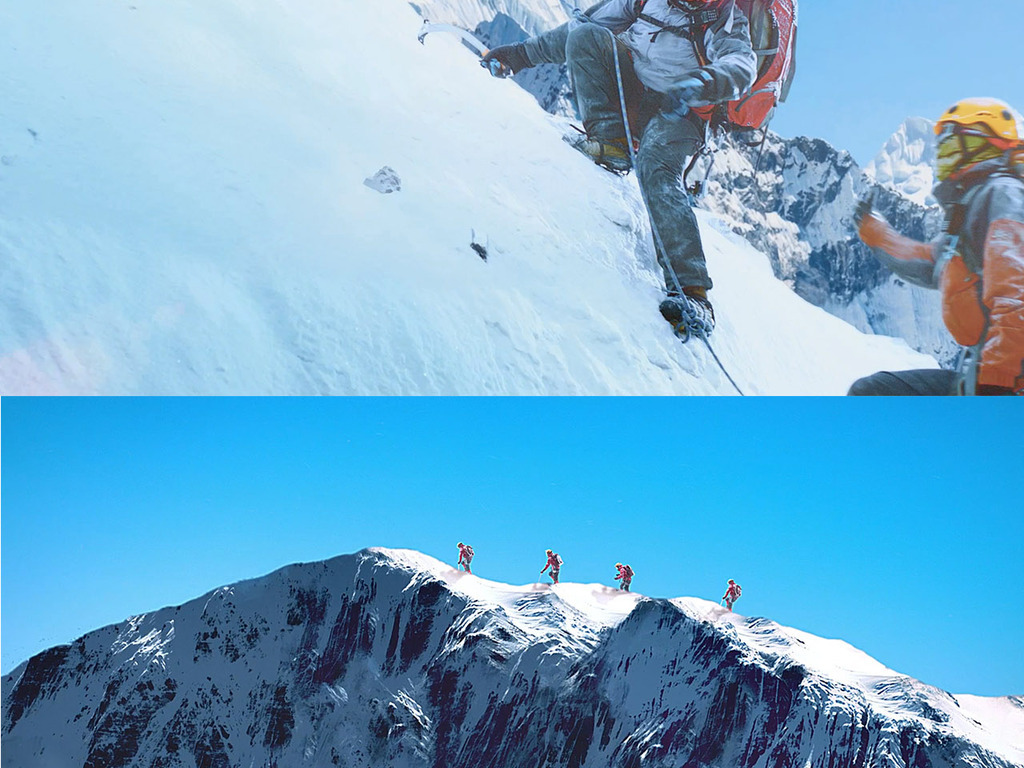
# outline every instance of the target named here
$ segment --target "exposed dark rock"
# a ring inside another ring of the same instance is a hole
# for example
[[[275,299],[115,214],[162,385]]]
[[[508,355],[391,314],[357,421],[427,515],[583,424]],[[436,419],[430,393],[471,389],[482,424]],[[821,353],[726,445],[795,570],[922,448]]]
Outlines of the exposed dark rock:
[[[71,645],[62,645],[43,651],[30,659],[24,672],[16,684],[4,709],[4,731],[9,732],[38,698],[52,692],[59,682],[61,671],[71,649]]]
[[[276,689],[268,714],[268,721],[262,744],[273,752],[287,745],[291,739],[292,733],[295,723],[292,707],[287,697],[287,686],[279,685]]]

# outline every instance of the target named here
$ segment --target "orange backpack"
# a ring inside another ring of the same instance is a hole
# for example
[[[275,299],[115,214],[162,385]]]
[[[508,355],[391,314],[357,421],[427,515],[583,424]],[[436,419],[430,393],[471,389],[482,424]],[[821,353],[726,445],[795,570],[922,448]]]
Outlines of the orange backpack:
[[[738,130],[758,130],[766,127],[778,103],[785,101],[795,72],[795,53],[797,18],[797,0],[734,0],[735,5],[748,17],[752,47],[757,58],[757,73],[755,81],[749,90],[736,99],[723,104],[694,108],[694,112],[706,120]],[[639,17],[667,32],[689,39],[693,45],[700,65],[705,66],[709,63],[704,38],[708,27],[720,19],[720,11],[726,0],[712,0],[704,5],[702,9],[689,12],[690,22],[684,26],[671,26],[642,13],[647,0],[637,0],[635,10]],[[680,4],[669,2],[679,10]]]
[[[797,0],[735,0],[736,6],[742,10],[749,20],[752,45],[757,59],[757,77],[749,91],[726,104],[694,109],[706,120],[718,119],[727,126],[745,130],[758,130],[766,127],[778,104],[785,101],[796,69],[795,56],[797,21]],[[704,65],[707,61],[702,35],[694,35],[694,42],[699,61]]]

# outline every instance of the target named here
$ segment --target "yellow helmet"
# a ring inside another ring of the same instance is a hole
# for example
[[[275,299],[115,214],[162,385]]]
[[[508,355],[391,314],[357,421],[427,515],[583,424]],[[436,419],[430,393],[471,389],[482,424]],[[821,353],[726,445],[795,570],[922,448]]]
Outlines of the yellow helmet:
[[[936,176],[939,181],[956,180],[980,163],[1006,155],[1011,164],[1018,164],[1024,156],[1024,118],[1005,102],[988,98],[974,98],[960,101],[948,109],[937,121],[934,129],[937,136],[936,149]]]
[[[974,98],[960,101],[949,108],[936,122],[935,131],[937,136],[956,126],[986,135],[992,143],[1004,150],[1019,146],[1024,138],[1024,118],[1009,105],[1000,100],[988,98]]]

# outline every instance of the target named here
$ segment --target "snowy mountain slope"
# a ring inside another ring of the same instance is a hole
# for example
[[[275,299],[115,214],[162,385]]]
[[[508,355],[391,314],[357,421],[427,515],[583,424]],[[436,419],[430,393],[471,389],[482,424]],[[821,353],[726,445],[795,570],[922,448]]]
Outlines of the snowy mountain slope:
[[[941,216],[932,197],[934,144],[930,121],[910,117],[890,138],[875,159],[862,170],[848,153],[835,149],[823,141],[801,137],[788,140],[771,133],[764,149],[746,147],[719,136],[714,169],[702,207],[730,218],[732,229],[769,256],[775,274],[805,299],[866,332],[903,338],[914,348],[950,366],[959,351],[942,322],[937,295],[905,283],[888,273],[855,237],[851,214],[857,200],[879,185],[888,191],[877,200],[881,210],[910,235],[929,240],[941,227]],[[498,12],[492,21],[477,22],[482,8],[467,9],[455,1],[447,13],[465,27],[476,25],[476,33],[491,45],[516,42],[528,36],[521,25],[532,26],[540,15],[527,1],[517,8],[517,20]],[[516,75],[516,82],[531,93],[547,111],[571,117],[576,115],[565,69],[543,65]]]
[[[931,194],[935,151],[931,122],[922,118],[910,118],[892,135],[872,162],[862,170],[849,154],[820,141],[803,137],[788,140],[771,133],[764,148],[745,146],[720,136],[716,139],[715,164],[701,206],[729,218],[733,230],[770,257],[774,273],[807,300],[865,332],[904,339],[913,348],[951,367],[960,351],[943,323],[936,293],[903,282],[884,269],[855,235],[851,215],[855,202],[880,185],[887,191],[877,197],[877,207],[905,232],[923,240],[931,239],[942,227],[942,215]],[[565,70],[544,65],[518,74],[515,81],[531,93],[547,111],[573,117],[572,93]],[[527,35],[511,18],[499,13],[493,22],[479,23],[475,31],[492,45],[519,41]],[[524,5],[518,12],[528,14],[530,5]]]
[[[289,566],[268,576],[223,587],[189,603],[129,619],[37,655],[3,679],[3,764],[24,767],[80,765],[96,768],[258,765],[321,766],[577,766],[812,766],[1018,766],[1024,763],[1024,700],[954,696],[898,674],[841,641],[818,638],[761,618],[747,618],[695,597],[659,601],[597,585],[575,584],[510,586],[470,576],[414,551],[373,549],[323,562]]]
[[[656,311],[661,291],[635,180],[610,177],[561,142],[566,126],[513,84],[491,78],[455,40],[438,34],[416,42],[421,18],[400,0],[366,4],[305,0],[286,6],[268,2],[114,2],[95,9],[57,0],[44,5],[21,3],[0,10],[0,71],[4,71],[5,108],[0,115],[0,392],[15,393],[183,394],[727,394],[734,391],[702,346],[679,344]],[[841,394],[855,377],[880,369],[934,366],[934,362],[887,339],[867,337],[793,296],[770,277],[765,258],[730,237],[715,217],[703,216],[719,322],[714,343],[726,367],[748,393]],[[401,176],[402,190],[384,195],[363,183],[385,165]],[[489,254],[485,263],[470,246],[471,231]]]

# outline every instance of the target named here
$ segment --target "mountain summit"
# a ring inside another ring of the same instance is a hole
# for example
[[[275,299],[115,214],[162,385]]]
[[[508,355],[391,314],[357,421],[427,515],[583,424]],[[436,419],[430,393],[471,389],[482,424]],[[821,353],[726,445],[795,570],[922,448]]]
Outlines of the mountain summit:
[[[288,566],[267,576],[227,586],[182,605],[135,617],[36,655],[3,679],[2,747],[5,766],[112,768],[226,768],[236,766],[447,768],[454,765],[502,768],[642,766],[817,767],[847,766],[1008,768],[1024,764],[1024,700],[951,695],[894,672],[841,641],[821,639],[762,618],[746,618],[701,599],[650,599],[599,585],[574,584],[509,586],[462,573],[417,551],[370,549],[326,561]]]

